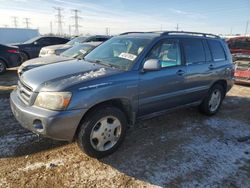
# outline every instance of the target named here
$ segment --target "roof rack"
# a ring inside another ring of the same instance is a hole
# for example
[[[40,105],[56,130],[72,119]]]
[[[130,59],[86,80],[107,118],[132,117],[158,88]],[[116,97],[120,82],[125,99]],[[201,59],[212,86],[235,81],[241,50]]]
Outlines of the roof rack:
[[[141,32],[136,31],[134,32],[128,32],[122,33],[119,35],[133,34],[148,33],[158,33],[162,35],[176,35],[174,34],[181,35],[194,35],[208,37],[220,38],[220,36],[208,33],[195,32],[181,31],[157,31]]]
[[[195,35],[207,37],[221,38],[217,35],[216,35],[208,33],[195,32],[181,31],[165,31],[167,32],[162,32],[162,35],[170,35],[174,34],[172,35],[177,34],[177,35],[180,34],[178,35],[182,34],[191,35]]]
[[[134,31],[136,32],[125,32],[118,35],[121,35],[134,34],[146,33],[150,33],[148,32],[140,32]]]

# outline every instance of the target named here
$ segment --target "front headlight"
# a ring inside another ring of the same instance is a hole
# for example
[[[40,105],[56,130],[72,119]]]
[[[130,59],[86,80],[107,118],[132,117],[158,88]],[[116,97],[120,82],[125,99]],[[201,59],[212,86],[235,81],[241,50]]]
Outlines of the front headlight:
[[[40,92],[37,97],[35,102],[34,105],[40,107],[52,110],[65,110],[68,106],[69,105],[72,94],[71,92]]]
[[[48,49],[47,54],[55,54],[55,50],[49,50]]]

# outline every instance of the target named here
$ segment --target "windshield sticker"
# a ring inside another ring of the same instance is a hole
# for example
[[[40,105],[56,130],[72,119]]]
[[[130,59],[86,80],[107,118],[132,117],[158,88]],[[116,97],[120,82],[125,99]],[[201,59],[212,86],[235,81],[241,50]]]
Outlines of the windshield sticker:
[[[82,49],[79,51],[83,54],[86,54],[87,52],[87,51]]]
[[[124,52],[120,54],[119,57],[122,58],[132,61],[133,61],[138,57],[136,55],[128,53],[124,53]]]

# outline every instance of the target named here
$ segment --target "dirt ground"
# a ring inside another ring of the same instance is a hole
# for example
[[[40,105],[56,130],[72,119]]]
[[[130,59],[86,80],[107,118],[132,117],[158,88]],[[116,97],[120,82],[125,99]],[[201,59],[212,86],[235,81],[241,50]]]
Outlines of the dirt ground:
[[[118,151],[112,155],[101,160],[92,159],[81,152],[75,143],[69,143],[55,141],[45,138],[38,139],[36,135],[22,128],[16,121],[11,112],[9,104],[9,93],[15,86],[17,77],[15,71],[10,71],[4,75],[0,75],[0,187],[233,187],[249,187],[250,183],[250,87],[235,85],[226,98],[219,113],[212,117],[207,117],[200,114],[196,108],[183,109],[166,115],[138,123],[135,127],[129,130],[124,143]]]

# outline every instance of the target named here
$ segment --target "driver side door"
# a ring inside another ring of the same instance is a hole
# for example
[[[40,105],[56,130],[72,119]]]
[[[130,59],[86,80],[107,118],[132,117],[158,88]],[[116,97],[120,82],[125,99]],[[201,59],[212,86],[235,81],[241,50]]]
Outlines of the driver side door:
[[[142,116],[157,112],[163,111],[184,104],[182,98],[185,94],[185,90],[184,83],[185,81],[186,67],[183,63],[181,55],[181,51],[179,41],[174,39],[164,39],[156,44],[146,56],[144,62],[149,59],[156,59],[160,61],[161,65],[161,69],[157,71],[145,71],[139,75],[139,116]]]

